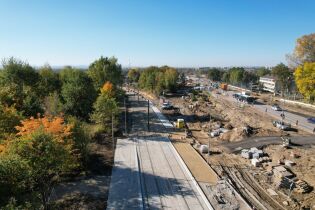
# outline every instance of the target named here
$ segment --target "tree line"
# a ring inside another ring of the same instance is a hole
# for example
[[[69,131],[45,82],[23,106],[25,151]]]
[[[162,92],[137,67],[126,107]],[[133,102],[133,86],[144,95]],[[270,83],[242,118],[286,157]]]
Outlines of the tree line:
[[[115,58],[101,57],[90,64],[86,71],[67,66],[59,71],[55,71],[48,65],[36,69],[25,62],[14,58],[4,59],[0,73],[0,208],[7,209],[37,209],[41,208],[48,209],[49,199],[54,186],[66,176],[77,171],[82,171],[86,166],[89,150],[88,145],[96,130],[90,127],[95,126],[99,129],[95,132],[111,132],[111,121],[116,118],[119,113],[119,102],[124,92],[119,88],[123,80],[121,67]]]
[[[129,70],[127,76],[129,82],[136,82],[139,88],[153,93],[159,95],[164,92],[169,91],[169,92],[173,92],[176,90],[180,76],[176,69],[166,66],[161,67],[157,67],[151,66],[153,67],[149,67],[142,70],[134,69]]]
[[[258,69],[254,71],[248,71],[241,67],[234,67],[227,70],[223,70],[219,68],[211,68],[203,71],[202,73],[206,73],[209,79],[214,81],[225,82],[230,84],[239,86],[250,87],[250,84],[257,83],[259,82],[259,78],[266,75],[270,75],[274,76],[277,80],[279,84],[281,93],[283,95],[285,91],[289,91],[291,85],[293,81],[295,82],[297,89],[307,100],[311,101],[315,101],[315,33],[311,33],[313,34],[305,35],[297,39],[295,48],[292,54],[287,55],[289,66],[282,63],[275,66],[270,70],[263,67]]]

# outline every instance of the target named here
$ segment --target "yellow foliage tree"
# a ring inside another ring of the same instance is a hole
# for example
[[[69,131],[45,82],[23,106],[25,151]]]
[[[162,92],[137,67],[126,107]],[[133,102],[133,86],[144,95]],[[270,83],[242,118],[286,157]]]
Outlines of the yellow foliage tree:
[[[304,65],[300,66],[296,69],[294,74],[295,78],[296,84],[300,93],[305,97],[311,100],[314,100],[315,96],[315,62],[311,63],[304,63]]]

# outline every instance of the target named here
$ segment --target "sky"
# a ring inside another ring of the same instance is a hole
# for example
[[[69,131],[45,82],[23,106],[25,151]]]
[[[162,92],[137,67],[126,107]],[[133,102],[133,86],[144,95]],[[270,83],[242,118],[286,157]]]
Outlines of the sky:
[[[159,66],[166,65],[177,67],[232,66],[272,66],[282,62],[286,63],[285,55],[293,51],[296,39],[301,36],[315,32],[315,0],[309,0],[99,0],[0,0],[0,59],[7,58],[13,56],[36,66],[40,66],[48,63],[52,66],[74,65],[72,66],[88,65],[101,56],[115,56],[123,66],[136,66],[143,67],[153,65]]]

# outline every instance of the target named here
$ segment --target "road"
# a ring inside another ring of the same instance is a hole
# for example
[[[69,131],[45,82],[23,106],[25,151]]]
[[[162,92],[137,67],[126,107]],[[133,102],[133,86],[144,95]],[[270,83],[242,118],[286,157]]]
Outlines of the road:
[[[248,149],[252,147],[261,147],[272,144],[282,144],[283,140],[279,136],[275,137],[254,137],[248,138],[245,140],[238,142],[232,142],[222,143],[221,146],[223,146],[230,152],[235,152],[239,151],[243,149]],[[297,136],[293,137],[294,136],[290,137],[292,145],[295,146],[306,146],[314,145],[315,141],[313,136]]]
[[[159,114],[157,115],[152,112],[154,108],[152,104],[150,110],[150,132],[147,132],[147,104],[144,100],[140,99],[139,104],[136,97],[129,97],[131,124],[131,131],[128,139],[117,139],[114,163],[108,201],[108,209],[213,209],[193,177],[169,140],[167,134],[165,127],[162,125],[166,123],[163,118],[163,123],[158,119]]]
[[[298,129],[301,129],[309,133],[313,133],[314,127],[315,129],[315,124],[309,123],[305,117],[292,113],[288,112],[284,110],[285,117],[284,122],[290,123],[291,125],[292,126]],[[250,105],[254,108],[259,111],[269,115],[270,116],[279,120],[281,120],[282,119],[280,115],[283,111],[277,111],[273,110],[271,106],[261,103],[257,103],[259,104]],[[219,97],[222,97],[227,100],[237,103],[235,99],[231,96],[236,92],[230,91],[225,92],[228,94],[224,95],[220,95]],[[298,126],[296,126],[296,121],[298,121]]]
[[[295,113],[291,113],[287,111],[284,110],[285,117],[284,121],[291,124],[291,126],[295,126],[296,128],[301,129],[309,133],[310,133],[314,134],[315,124],[311,123],[308,122],[306,117],[302,115],[299,115]],[[262,104],[264,103],[260,103],[258,104],[254,104],[253,107],[257,110],[265,113],[272,117],[276,118],[276,119],[280,120],[282,119],[280,115],[283,112],[279,111],[274,111],[271,107],[270,105]],[[237,101],[231,95],[236,92],[231,91],[227,91],[227,95],[222,95],[222,97],[223,97],[230,101]],[[197,79],[196,82],[199,83],[204,86],[208,86],[209,85],[211,81],[207,79],[203,78],[204,79]],[[296,125],[297,120],[298,121],[298,125],[296,127]]]

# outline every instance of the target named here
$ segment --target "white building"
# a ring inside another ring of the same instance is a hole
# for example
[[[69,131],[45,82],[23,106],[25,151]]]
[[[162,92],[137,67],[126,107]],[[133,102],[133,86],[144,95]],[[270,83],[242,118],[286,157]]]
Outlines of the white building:
[[[279,90],[279,85],[276,79],[277,78],[275,78],[271,76],[262,76],[264,77],[260,77],[259,81],[262,85],[264,91],[272,92],[273,93],[277,93]]]

